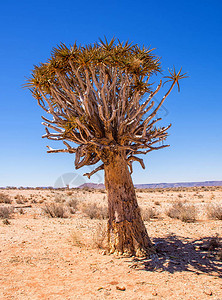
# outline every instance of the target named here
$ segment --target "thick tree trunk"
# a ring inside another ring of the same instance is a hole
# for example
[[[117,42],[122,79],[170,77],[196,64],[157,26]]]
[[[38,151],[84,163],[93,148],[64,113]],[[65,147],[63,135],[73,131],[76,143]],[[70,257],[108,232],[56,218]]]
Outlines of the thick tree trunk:
[[[109,163],[104,165],[105,173],[105,183],[108,194],[108,207],[109,211],[108,230],[108,240],[111,253],[140,256],[150,255],[148,254],[155,252],[154,248],[149,238],[143,221],[141,217],[140,209],[137,202],[135,191],[130,173],[124,155],[118,154],[112,157],[109,161]]]

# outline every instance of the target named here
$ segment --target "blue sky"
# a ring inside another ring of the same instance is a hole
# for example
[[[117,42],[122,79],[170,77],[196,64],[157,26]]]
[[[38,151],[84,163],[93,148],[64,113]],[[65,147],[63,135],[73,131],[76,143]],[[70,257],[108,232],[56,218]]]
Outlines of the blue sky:
[[[108,39],[115,36],[121,40],[127,40],[155,48],[155,53],[161,57],[163,73],[173,66],[178,69],[182,66],[184,71],[188,73],[190,77],[181,81],[181,93],[175,89],[168,98],[164,105],[168,113],[162,110],[163,124],[173,123],[168,141],[172,147],[151,153],[144,158],[147,170],[143,170],[135,163],[133,178],[135,183],[172,182],[187,181],[222,180],[222,140],[221,136],[222,120],[221,116],[222,106],[221,92],[222,48],[222,2],[216,0],[170,1],[65,1],[16,1],[1,1],[0,18],[1,35],[0,60],[0,99],[1,103],[0,134],[1,145],[0,150],[0,186],[40,186],[53,185],[62,174],[69,173],[77,173],[81,176],[84,172],[89,171],[87,167],[77,171],[74,168],[74,156],[67,154],[46,154],[46,145],[50,145],[56,148],[56,144],[41,138],[45,128],[41,125],[41,116],[42,112],[28,90],[24,90],[21,86],[29,75],[33,65],[46,60],[50,56],[51,48],[63,42],[69,45],[76,41],[83,44],[93,42],[106,35]],[[102,172],[99,177],[95,175],[91,181],[98,182],[102,180]]]

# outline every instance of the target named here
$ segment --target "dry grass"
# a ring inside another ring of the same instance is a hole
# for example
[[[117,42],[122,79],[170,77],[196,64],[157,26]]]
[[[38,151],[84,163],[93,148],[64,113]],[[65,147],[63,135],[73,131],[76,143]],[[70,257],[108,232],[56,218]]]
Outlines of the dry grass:
[[[49,216],[53,218],[66,218],[68,217],[67,213],[67,209],[63,206],[65,205],[52,203],[50,204],[45,204],[45,207],[43,209],[44,212]]]
[[[93,240],[93,247],[99,249],[108,249],[107,229],[107,226],[103,223],[99,223],[96,228],[95,233],[94,231],[92,242]]]
[[[101,206],[99,206],[95,203],[84,203],[81,209],[83,213],[87,215],[90,219],[107,219],[108,217],[108,211],[107,207]]]
[[[106,224],[102,223],[99,223],[95,228],[95,229],[87,239],[82,232],[78,230],[73,230],[71,234],[71,241],[72,245],[76,246],[81,248],[84,247],[96,249],[108,249],[107,231],[107,227]]]
[[[83,241],[82,237],[82,233],[76,230],[73,230],[71,234],[71,242],[73,246],[81,247],[86,246],[84,242]]]
[[[10,218],[12,213],[13,213],[13,208],[9,207],[1,206],[0,209],[0,218],[5,219],[6,219]]]
[[[80,202],[76,199],[71,199],[73,200],[68,201],[68,203],[67,203],[69,207],[71,207],[76,210],[79,203]]]
[[[64,203],[65,201],[64,197],[62,195],[58,194],[56,196],[55,194],[54,202],[59,203]]]
[[[15,199],[17,204],[23,204],[28,202],[28,200],[25,196],[18,194],[14,197]]]
[[[159,213],[157,212],[155,208],[148,207],[150,208],[145,208],[141,210],[141,214],[144,221],[150,221],[150,219],[158,218],[159,217]]]
[[[75,214],[77,210],[78,205],[79,203],[77,199],[73,199],[67,202],[69,210],[71,214]]]
[[[11,198],[7,195],[1,192],[0,195],[0,203],[11,204],[12,202]]]
[[[207,206],[207,216],[211,219],[215,219],[222,220],[222,205],[216,204],[211,204]]]
[[[178,219],[184,222],[195,222],[197,213],[195,206],[190,204],[186,204],[185,202],[179,201],[174,203],[173,203],[171,207],[167,210],[166,214],[171,218]]]

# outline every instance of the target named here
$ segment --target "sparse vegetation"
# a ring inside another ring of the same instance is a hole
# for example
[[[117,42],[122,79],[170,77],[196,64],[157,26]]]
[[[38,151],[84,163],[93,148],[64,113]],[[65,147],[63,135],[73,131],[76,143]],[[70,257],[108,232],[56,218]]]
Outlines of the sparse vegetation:
[[[18,194],[14,197],[15,199],[17,204],[23,204],[29,201],[28,200],[24,195],[23,195]]]
[[[12,207],[0,206],[0,218],[5,219],[6,219],[10,218],[12,213],[13,213],[13,209]]]
[[[177,299],[177,293],[171,295],[172,291],[172,285],[178,285],[181,277],[186,284],[191,294],[183,297],[204,298],[203,285],[209,286],[215,299],[219,298],[221,269],[222,257],[221,222],[218,218],[206,219],[209,204],[217,213],[222,204],[222,191],[214,191],[215,201],[210,201],[211,191],[206,192],[199,188],[199,192],[196,197],[194,191],[182,192],[184,198],[178,199],[179,192],[164,191],[164,194],[157,192],[140,194],[139,204],[140,204],[142,217],[151,222],[144,222],[147,228],[152,228],[152,241],[158,254],[145,259],[138,259],[134,257],[130,259],[119,259],[117,252],[109,256],[107,231],[107,220],[92,218],[82,213],[82,207],[88,203],[96,204],[98,208],[103,207],[107,198],[105,194],[98,190],[93,193],[89,192],[83,195],[81,190],[73,192],[72,196],[68,196],[66,191],[62,192],[58,191],[51,192],[43,190],[35,191],[10,191],[0,190],[13,200],[12,204],[0,204],[4,208],[14,208],[14,213],[8,218],[0,218],[1,244],[1,261],[3,273],[9,276],[2,280],[2,285],[6,287],[7,282],[14,280],[19,292],[21,275],[18,269],[24,271],[29,282],[33,281],[32,273],[36,274],[36,284],[41,288],[42,278],[42,270],[49,270],[51,276],[45,276],[46,288],[50,285],[52,292],[48,297],[53,297],[55,291],[54,286],[63,280],[68,287],[71,279],[78,279],[77,287],[82,287],[91,275],[92,280],[87,288],[89,300],[91,287],[95,291],[97,298],[105,297],[106,288],[110,290],[110,298],[121,297],[121,291],[116,294],[116,285],[126,286],[126,298],[138,297],[131,292],[130,284],[140,291],[141,297],[147,298],[151,289],[150,280],[142,278],[139,270],[146,269],[151,274],[152,270],[159,275],[152,280],[152,284],[156,289],[158,294],[156,298],[166,295],[166,289],[172,299]],[[193,223],[185,223],[177,219],[171,219],[164,214],[168,209],[173,207],[175,201],[181,201],[185,207],[194,204],[197,209],[199,222]],[[69,219],[52,217],[43,213],[42,208],[51,203],[64,206]],[[18,193],[29,200],[28,205],[18,205],[14,196]],[[61,194],[66,201],[65,203],[54,203],[56,194]],[[28,296],[36,293],[36,285],[31,291],[29,286],[23,285]],[[189,285],[191,272],[186,270],[192,270],[192,277],[195,281],[195,294]],[[59,294],[64,299],[73,297],[73,290],[68,289],[69,293]],[[159,280],[166,283],[163,290]],[[169,276],[172,276],[169,287],[168,282]],[[203,199],[198,198],[199,193],[203,195]],[[147,213],[148,217],[144,217],[143,210]],[[48,195],[44,203],[39,203]],[[36,203],[30,203],[35,198]],[[101,283],[101,273],[104,279]],[[158,219],[151,219],[157,215]],[[134,280],[137,273],[139,277]],[[14,291],[9,296],[13,297]],[[200,275],[203,280],[199,281]],[[43,293],[49,291],[44,289]],[[182,296],[184,291],[180,290]],[[62,292],[58,288],[58,293]],[[32,272],[28,272],[29,268]]]
[[[207,216],[211,219],[215,219],[222,220],[222,205],[218,204],[211,204],[207,206]]]
[[[85,244],[82,239],[82,233],[78,232],[80,231],[74,230],[73,230],[71,234],[71,241],[74,246],[80,247],[85,246]]]
[[[171,218],[178,219],[184,222],[195,222],[197,213],[196,209],[194,205],[188,204],[186,202],[178,201],[174,203],[173,204],[167,211],[166,214]]]
[[[78,203],[79,203],[77,199],[73,199],[69,201],[68,200],[68,204],[67,202],[69,209],[69,210],[71,214],[75,214],[77,210]]]
[[[81,208],[83,213],[84,213],[91,219],[104,219],[108,218],[108,211],[107,207],[101,206],[99,206],[95,203],[84,203]]]
[[[24,204],[23,197],[19,195],[16,195],[15,197],[17,205],[18,204]]]
[[[66,208],[63,206],[65,205],[52,203],[50,204],[45,204],[45,207],[43,209],[44,212],[49,216],[53,218],[66,218],[68,217]]]
[[[65,202],[65,200],[62,195],[58,194],[56,194],[54,200],[56,203],[61,203]]]
[[[11,198],[6,194],[1,192],[0,195],[0,203],[11,204],[12,202]]]
[[[69,203],[67,203],[69,207],[71,207],[76,210],[79,202],[77,199],[73,199],[69,201],[67,202]]]
[[[145,208],[141,210],[142,218],[145,221],[149,221],[149,220],[154,218],[158,218],[159,214],[155,208],[149,207],[150,208]]]
[[[95,248],[102,249],[108,249],[108,243],[107,230],[107,226],[103,223],[99,223],[97,226],[95,231],[93,235],[93,245]]]

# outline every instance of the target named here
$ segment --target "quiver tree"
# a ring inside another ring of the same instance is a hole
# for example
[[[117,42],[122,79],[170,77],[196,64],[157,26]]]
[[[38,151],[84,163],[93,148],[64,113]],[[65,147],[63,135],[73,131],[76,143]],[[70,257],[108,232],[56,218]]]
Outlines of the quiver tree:
[[[89,178],[98,171],[104,169],[105,175],[105,184],[108,195],[108,208],[109,212],[108,229],[108,240],[111,253],[142,255],[151,253],[154,249],[146,231],[137,202],[131,175],[132,171],[132,163],[138,161],[144,169],[143,160],[136,155],[167,147],[163,142],[167,136],[167,131],[170,126],[157,128],[156,124],[161,118],[155,118],[159,109],[175,85],[179,80],[185,76],[181,74],[181,70],[177,73],[173,71],[167,77],[171,84],[168,90],[156,107],[153,98],[162,87],[162,79],[155,89],[151,89],[150,77],[160,71],[160,65],[159,58],[153,55],[151,50],[127,43],[123,44],[113,39],[109,42],[100,40],[100,43],[80,47],[75,44],[69,48],[62,44],[58,47],[53,49],[51,57],[47,62],[34,67],[31,78],[29,78],[27,85],[43,110],[52,116],[52,121],[42,116],[46,132],[43,137],[53,140],[62,140],[66,149],[53,149],[48,146],[48,153],[55,153],[62,152],[75,153],[75,165],[76,169],[101,162],[101,164],[90,173],[83,174]]]

